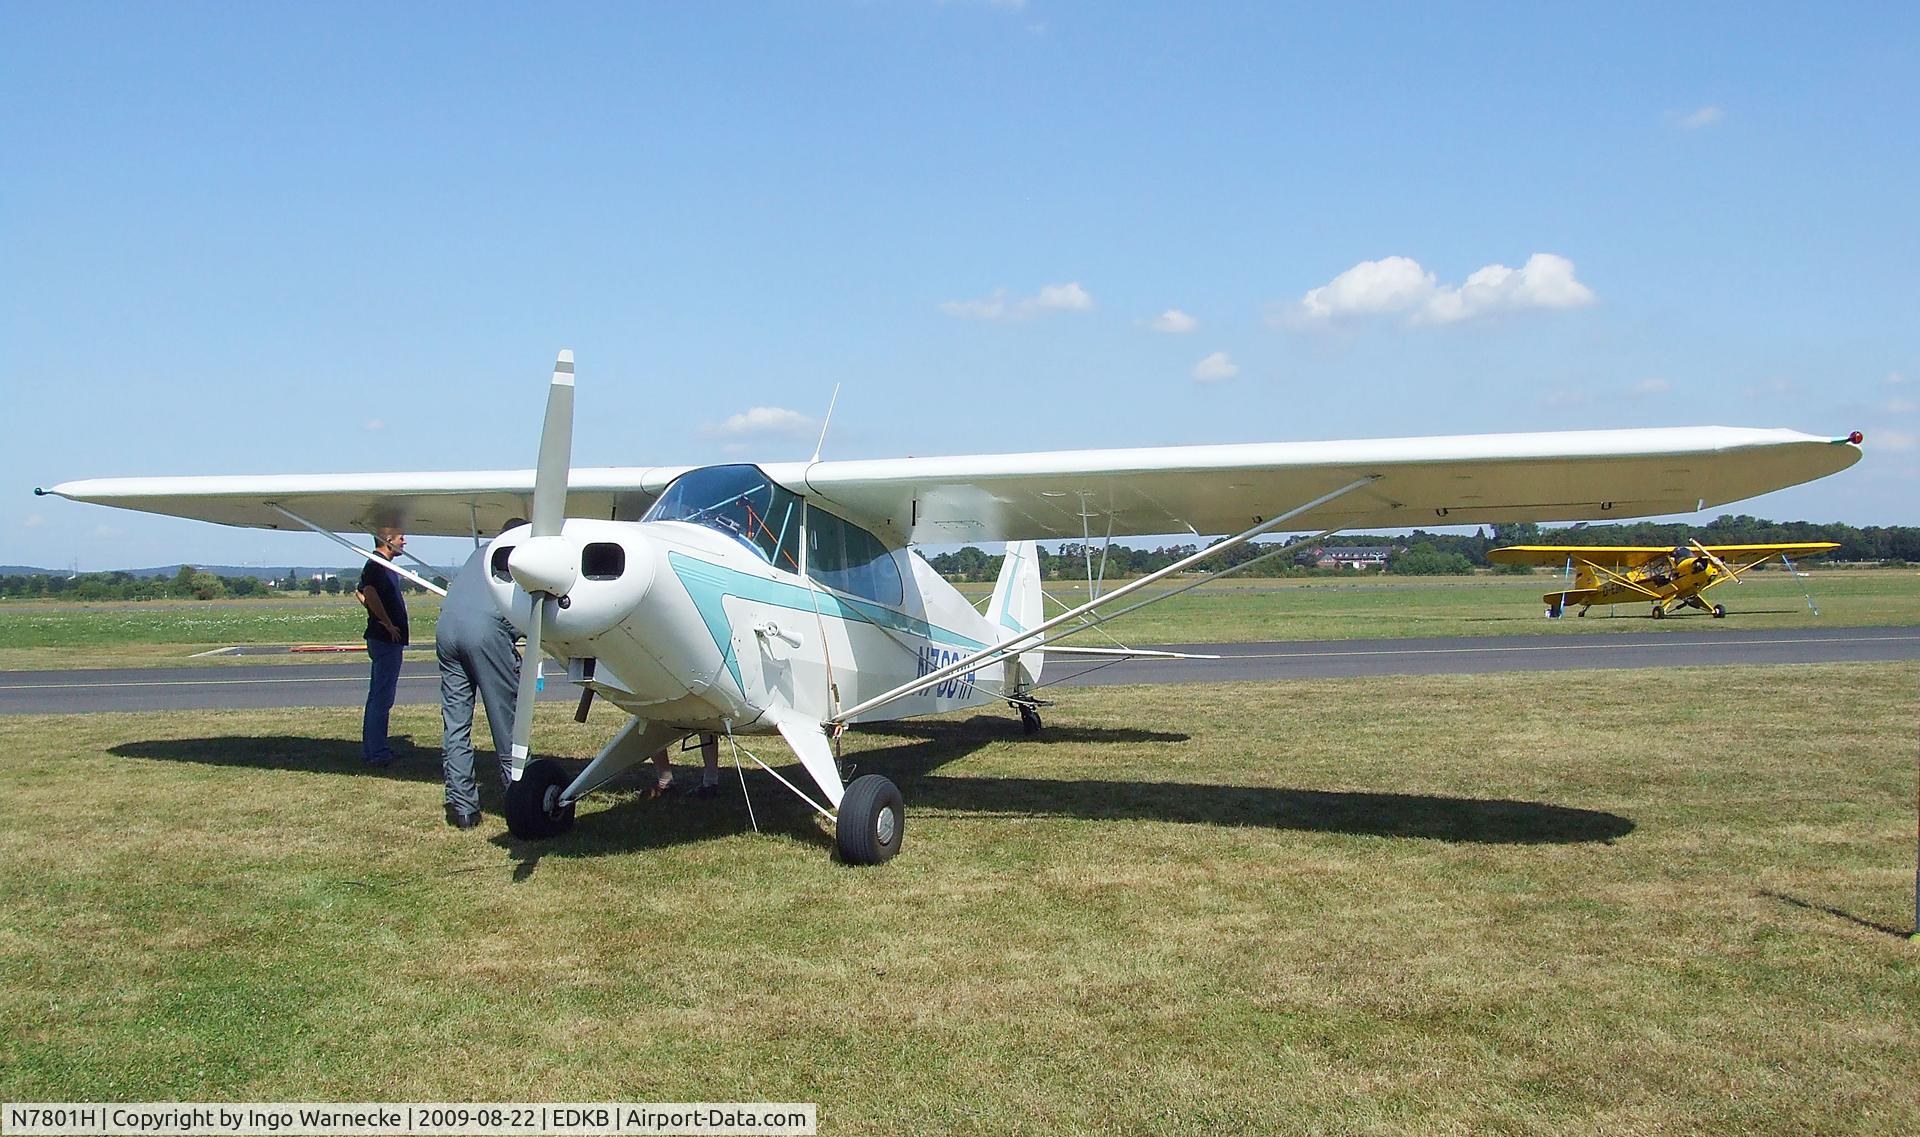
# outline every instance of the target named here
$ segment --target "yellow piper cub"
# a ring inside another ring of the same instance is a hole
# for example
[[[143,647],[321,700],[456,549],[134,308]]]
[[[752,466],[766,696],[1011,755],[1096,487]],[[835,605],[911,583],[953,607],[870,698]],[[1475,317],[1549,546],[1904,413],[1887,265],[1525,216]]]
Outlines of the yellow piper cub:
[[[1576,572],[1568,587],[1544,595],[1548,617],[1557,619],[1568,605],[1579,605],[1578,616],[1585,616],[1590,606],[1643,600],[1651,602],[1651,616],[1657,619],[1680,607],[1694,607],[1722,619],[1726,614],[1726,606],[1705,600],[1706,591],[1729,580],[1739,582],[1744,573],[1778,556],[1791,568],[1793,557],[1819,554],[1840,547],[1835,542],[1818,542],[1705,546],[1693,539],[1687,545],[1672,547],[1604,546],[1508,546],[1487,552],[1490,563],[1568,567]]]

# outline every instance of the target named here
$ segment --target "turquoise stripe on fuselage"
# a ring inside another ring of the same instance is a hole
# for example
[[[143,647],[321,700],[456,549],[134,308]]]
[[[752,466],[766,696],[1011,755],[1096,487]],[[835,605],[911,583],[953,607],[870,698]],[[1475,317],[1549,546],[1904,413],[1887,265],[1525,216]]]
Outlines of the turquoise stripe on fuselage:
[[[829,591],[747,573],[675,551],[668,552],[669,565],[691,597],[737,686],[745,693],[737,659],[734,654],[731,624],[722,602],[728,596],[812,614],[817,600],[819,615],[864,623],[973,652],[989,646],[962,634],[930,624],[926,620],[874,603],[838,596]]]

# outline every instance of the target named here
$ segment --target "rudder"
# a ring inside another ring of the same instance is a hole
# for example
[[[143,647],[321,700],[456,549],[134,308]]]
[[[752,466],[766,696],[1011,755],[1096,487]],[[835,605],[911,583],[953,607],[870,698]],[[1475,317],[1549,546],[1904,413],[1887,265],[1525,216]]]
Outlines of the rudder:
[[[985,617],[996,629],[1002,642],[1041,623],[1044,618],[1044,599],[1041,589],[1040,556],[1036,541],[1008,542],[998,579]],[[1036,649],[1020,652],[1008,666],[1017,665],[1021,672],[1019,686],[1029,687],[1038,682],[1044,654]]]

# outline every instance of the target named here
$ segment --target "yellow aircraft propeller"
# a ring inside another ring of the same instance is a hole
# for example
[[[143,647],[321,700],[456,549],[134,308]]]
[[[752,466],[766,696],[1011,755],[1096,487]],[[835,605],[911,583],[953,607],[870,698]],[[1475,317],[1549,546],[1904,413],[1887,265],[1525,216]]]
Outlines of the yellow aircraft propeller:
[[[1737,583],[1744,583],[1742,576],[1734,571],[1718,556],[1711,552],[1695,538],[1689,541],[1693,548],[1704,557],[1723,574],[1731,578]]]

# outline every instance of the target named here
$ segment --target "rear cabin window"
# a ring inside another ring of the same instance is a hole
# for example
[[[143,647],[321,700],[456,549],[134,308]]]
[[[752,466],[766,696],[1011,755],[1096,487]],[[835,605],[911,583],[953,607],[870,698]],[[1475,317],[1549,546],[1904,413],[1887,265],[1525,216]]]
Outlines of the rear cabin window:
[[[800,572],[801,498],[773,482],[757,466],[742,464],[700,468],[682,475],[672,483],[646,514],[645,521],[681,521],[700,525],[734,536],[772,566],[794,573]]]
[[[877,538],[865,530],[810,505],[807,509],[807,574],[815,580],[833,589],[888,605],[897,606],[903,602],[903,585],[897,564],[890,550]]]

